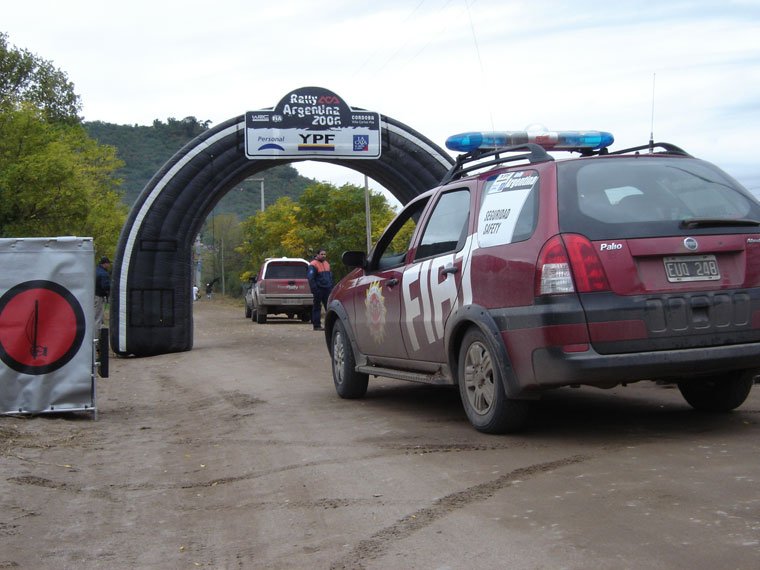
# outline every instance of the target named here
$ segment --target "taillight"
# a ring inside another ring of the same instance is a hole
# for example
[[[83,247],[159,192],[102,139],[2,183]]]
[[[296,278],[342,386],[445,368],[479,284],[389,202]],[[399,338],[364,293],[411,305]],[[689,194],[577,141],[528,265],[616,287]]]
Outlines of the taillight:
[[[597,292],[610,290],[610,286],[598,254],[589,240],[585,236],[574,234],[568,234],[563,237],[569,255],[577,292]]]
[[[582,293],[604,291],[610,289],[608,281],[600,260],[590,241],[583,236],[575,234],[567,234],[561,237],[556,235],[545,243],[539,256],[536,271],[536,295],[567,293],[577,291]]]
[[[555,236],[544,244],[539,256],[536,271],[536,295],[542,295],[564,293],[570,293],[575,291],[570,270],[569,257],[559,236]]]

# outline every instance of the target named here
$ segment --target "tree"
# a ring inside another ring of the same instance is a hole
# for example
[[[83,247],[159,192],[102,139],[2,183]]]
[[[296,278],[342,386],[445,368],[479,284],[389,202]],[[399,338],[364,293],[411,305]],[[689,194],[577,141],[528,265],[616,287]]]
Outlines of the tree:
[[[303,257],[305,248],[304,244],[294,232],[296,225],[296,215],[300,207],[287,196],[279,199],[264,211],[250,217],[241,224],[242,236],[242,242],[238,249],[247,261],[254,273],[267,257]]]
[[[340,259],[345,250],[366,250],[366,230],[365,189],[348,183],[338,188],[331,184],[321,183],[308,187],[299,200],[299,211],[296,217],[296,232],[303,242],[309,256],[314,255],[322,247],[330,253],[330,261],[333,272],[338,278],[348,272]],[[375,243],[394,216],[395,212],[382,194],[370,192],[370,200],[371,226],[372,230],[371,241]]]
[[[202,256],[203,284],[218,278],[220,286],[225,293],[236,294],[241,292],[240,276],[244,267],[244,257],[237,249],[242,240],[241,225],[238,218],[233,214],[217,214],[209,217],[206,222],[206,226],[202,234],[202,242],[208,246]]]
[[[118,189],[120,181],[113,176],[114,171],[124,164],[116,158],[114,147],[100,146],[88,136],[78,116],[80,101],[65,73],[27,50],[21,50],[9,46],[6,35],[0,33],[0,237],[12,237],[74,235],[94,237],[97,254],[113,255],[121,228],[126,217],[126,207],[122,204]]]
[[[17,106],[22,101],[30,103],[42,111],[47,120],[72,124],[81,122],[78,114],[81,109],[80,97],[74,92],[74,85],[68,79],[66,73],[54,67],[52,63],[39,57],[24,49],[18,49],[8,44],[8,36],[0,32],[0,112]]]
[[[345,250],[366,250],[365,189],[348,183],[339,188],[327,183],[319,183],[308,186],[297,202],[284,198],[242,223],[243,241],[240,250],[255,268],[267,257],[282,256],[310,258],[321,247],[331,253],[330,260],[334,275],[339,278],[347,272],[339,258]],[[370,193],[372,241],[376,241],[395,214],[383,195],[378,193]]]
[[[112,255],[121,228],[126,217],[126,210],[117,191],[118,181],[110,175],[120,164],[112,147],[101,146],[87,136],[81,125],[49,122],[46,118],[46,112],[29,103],[21,102],[15,110],[5,109],[0,115],[0,236],[7,237],[73,235],[93,236],[99,254]]]

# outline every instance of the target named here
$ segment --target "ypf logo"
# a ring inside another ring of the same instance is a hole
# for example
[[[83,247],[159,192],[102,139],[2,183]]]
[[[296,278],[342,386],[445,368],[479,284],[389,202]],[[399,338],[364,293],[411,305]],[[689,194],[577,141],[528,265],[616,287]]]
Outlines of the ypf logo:
[[[340,100],[337,96],[329,95],[323,95],[318,98],[317,103],[327,105],[338,105],[342,102]]]

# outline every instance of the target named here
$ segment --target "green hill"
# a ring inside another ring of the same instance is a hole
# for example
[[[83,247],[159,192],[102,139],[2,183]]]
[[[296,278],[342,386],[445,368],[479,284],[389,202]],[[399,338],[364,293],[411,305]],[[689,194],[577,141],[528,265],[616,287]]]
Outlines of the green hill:
[[[187,117],[181,120],[169,118],[166,123],[156,119],[151,126],[129,125],[119,125],[97,121],[83,123],[89,135],[100,143],[115,147],[119,157],[126,165],[115,174],[122,179],[123,200],[130,208],[147,183],[174,154],[188,142],[209,128],[209,121],[200,121],[194,117]],[[296,169],[289,165],[282,165],[270,169],[258,176],[265,178],[265,204],[273,204],[279,197],[288,196],[296,201],[307,186],[314,184],[315,180],[300,175]],[[261,208],[260,182],[249,180],[230,190],[214,209],[216,214],[228,213],[237,215],[240,220],[246,219]]]

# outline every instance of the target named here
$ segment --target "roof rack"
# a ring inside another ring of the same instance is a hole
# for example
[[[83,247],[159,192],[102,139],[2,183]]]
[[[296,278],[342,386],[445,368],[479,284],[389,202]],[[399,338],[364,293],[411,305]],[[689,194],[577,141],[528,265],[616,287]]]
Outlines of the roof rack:
[[[646,150],[653,154],[655,148],[659,148],[665,151],[665,153],[681,155],[687,157],[691,157],[693,156],[681,148],[670,143],[664,142],[650,142],[648,144],[610,152],[607,154],[615,155],[641,151],[642,150]]]
[[[452,181],[462,178],[472,171],[512,161],[527,160],[530,164],[555,160],[540,146],[533,143],[524,144],[502,147],[492,150],[477,149],[457,156],[455,163],[442,179],[439,185],[444,185]],[[466,166],[469,163],[489,158],[493,156],[492,160]],[[520,154],[505,156],[501,156],[502,153],[520,152],[527,151]]]

